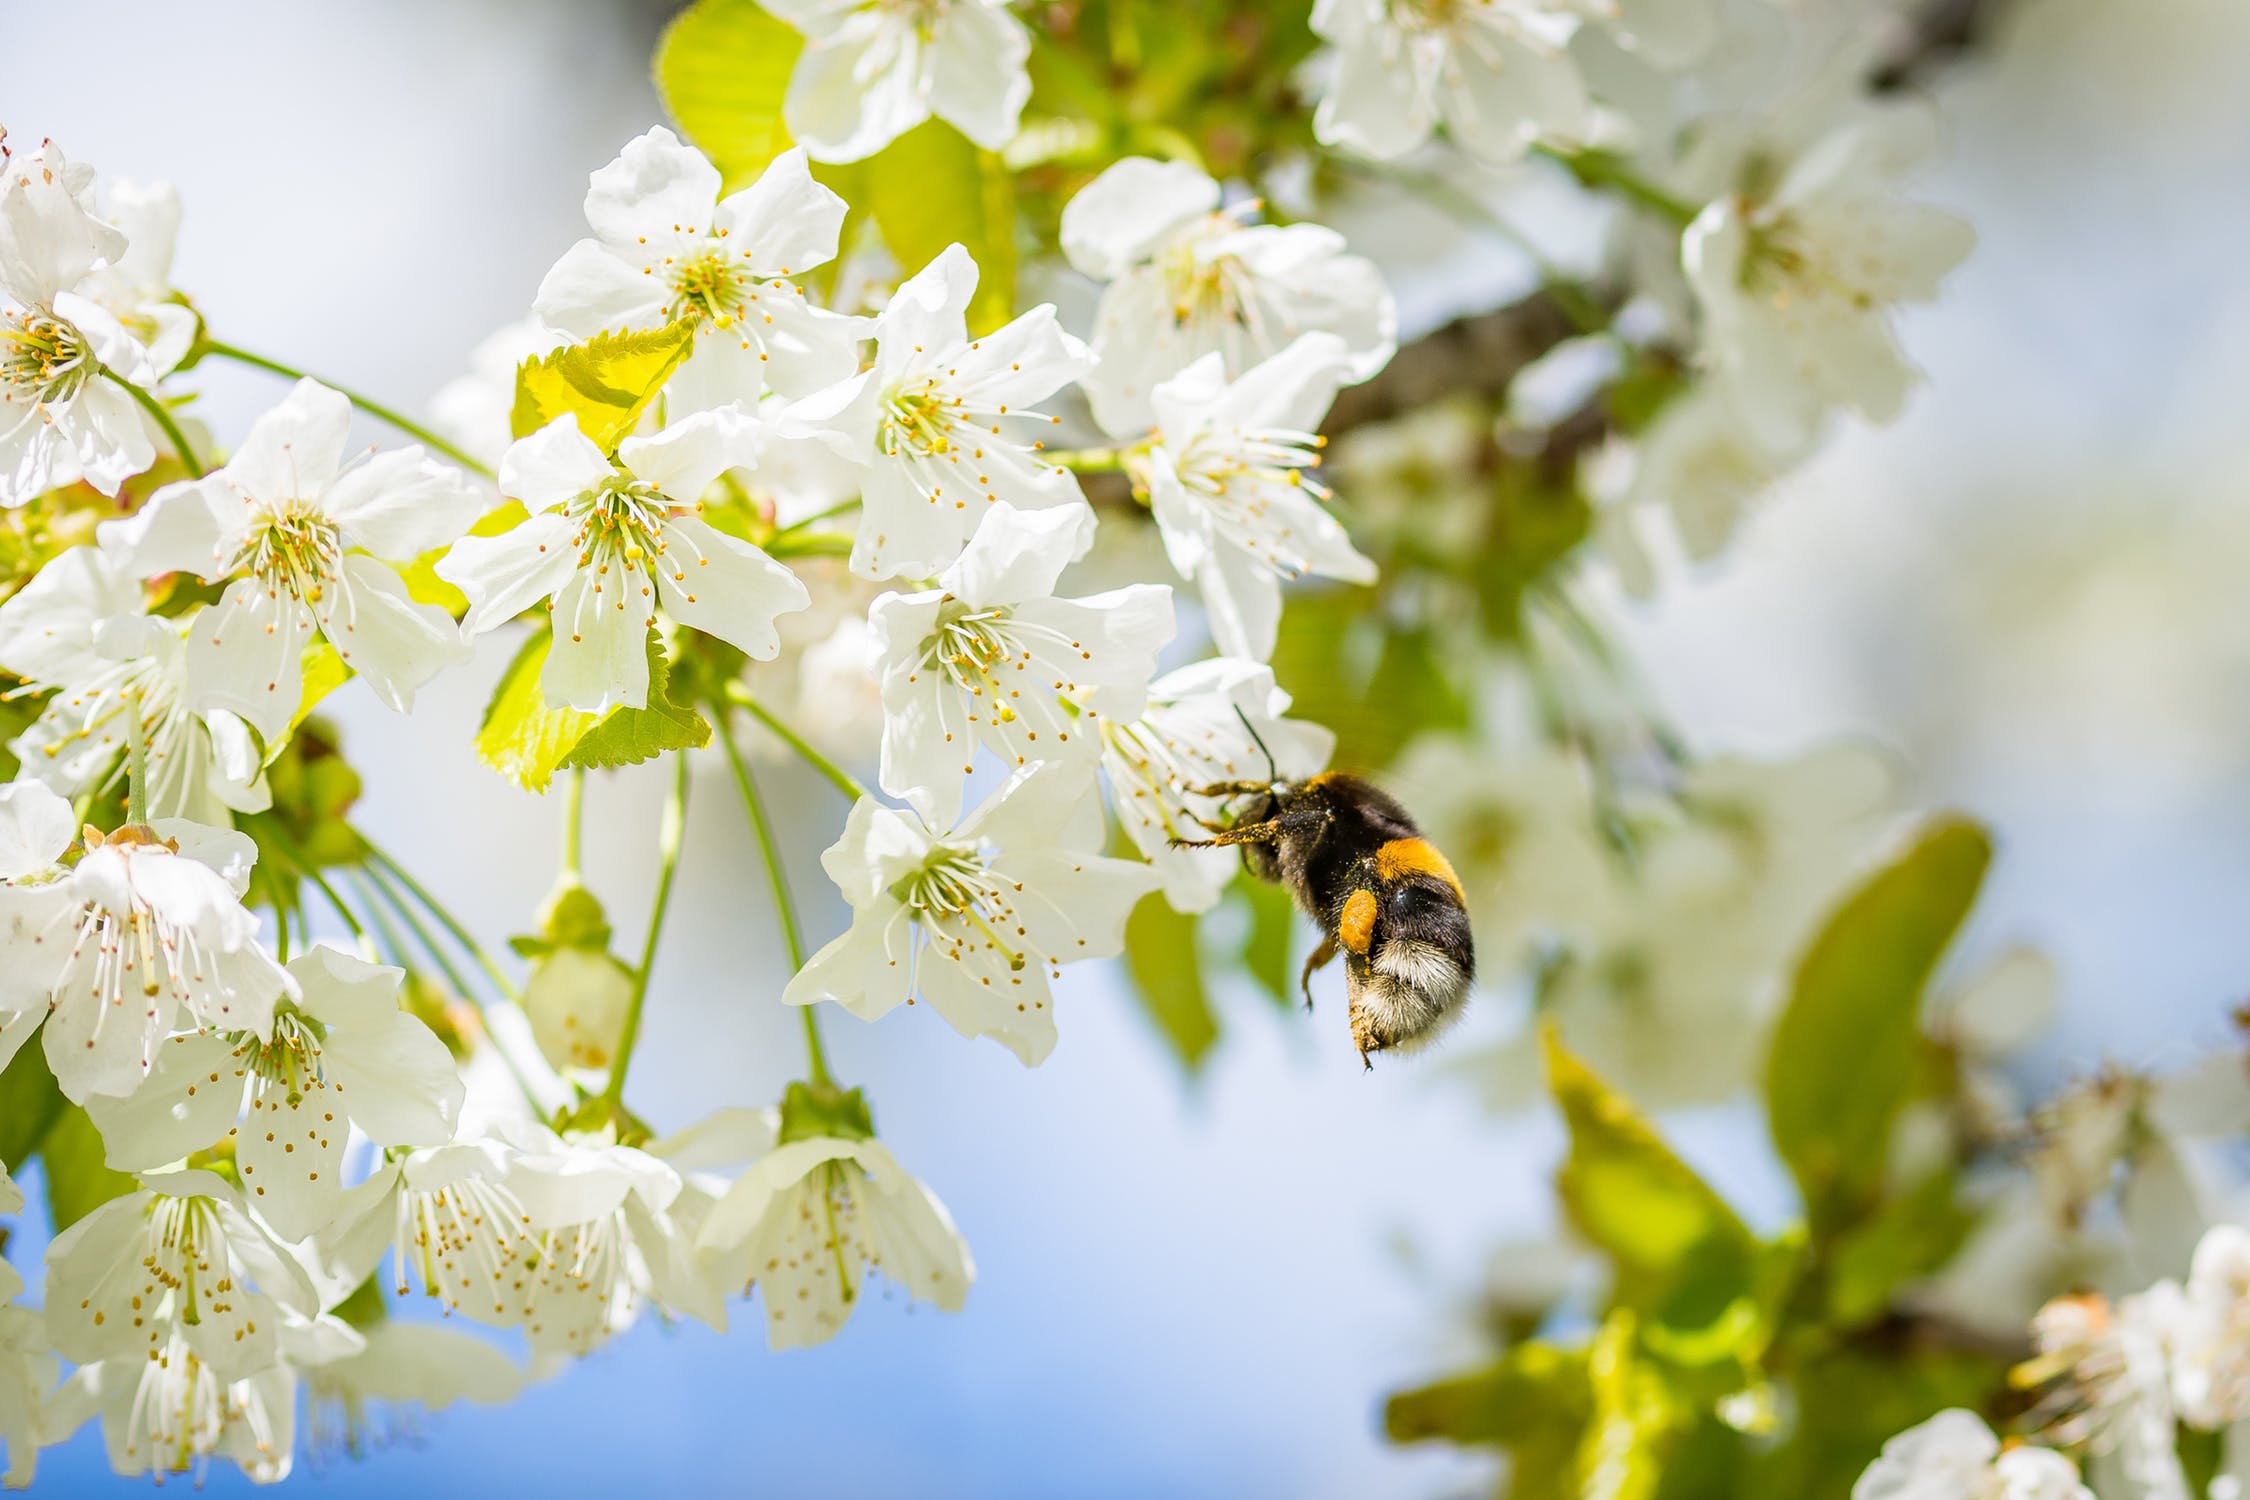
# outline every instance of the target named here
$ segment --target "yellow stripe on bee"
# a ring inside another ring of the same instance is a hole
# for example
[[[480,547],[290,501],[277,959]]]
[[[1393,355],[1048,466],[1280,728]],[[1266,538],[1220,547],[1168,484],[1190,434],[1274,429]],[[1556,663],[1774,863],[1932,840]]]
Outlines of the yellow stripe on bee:
[[[1372,891],[1362,888],[1354,891],[1345,903],[1339,918],[1338,939],[1353,955],[1364,957],[1370,949],[1378,908],[1377,898]]]
[[[1384,880],[1394,882],[1414,874],[1433,876],[1445,882],[1465,905],[1465,893],[1452,866],[1443,854],[1424,838],[1388,840],[1376,852],[1376,869]]]

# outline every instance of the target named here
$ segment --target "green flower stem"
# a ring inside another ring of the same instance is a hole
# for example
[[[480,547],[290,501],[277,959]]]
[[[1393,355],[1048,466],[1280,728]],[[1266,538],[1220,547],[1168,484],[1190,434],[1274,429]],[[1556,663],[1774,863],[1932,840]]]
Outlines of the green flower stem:
[[[724,707],[714,705],[713,721],[760,846],[793,974],[804,969],[806,955],[793,899],[763,800],[735,739]],[[812,1083],[831,1083],[814,1005],[800,1006]]]
[[[686,804],[689,782],[689,764],[685,751],[676,751],[674,784],[663,813],[659,831],[659,873],[650,919],[610,1074],[602,1097],[614,1106],[621,1104],[624,1082],[636,1045],[654,961],[668,909],[684,837]]]
[[[475,992],[401,894],[386,883],[373,863],[366,863],[357,873],[362,892],[373,892],[381,903],[369,902],[369,913],[380,923],[380,905],[387,905],[430,959],[457,996],[484,1014]],[[535,1114],[544,1109],[538,1092],[534,1089],[530,1076],[510,1050],[491,1031],[488,1021],[484,1028],[485,1040],[500,1058]]]
[[[467,468],[489,479],[496,477],[492,469],[451,443],[395,410],[324,378],[315,376],[268,358],[219,341],[205,339],[200,346],[202,353],[224,358],[291,379],[314,378],[346,398],[353,405]]]
[[[145,826],[148,816],[145,729],[142,713],[142,694],[137,686],[126,695],[127,738],[128,823]]]
[[[862,500],[855,496],[834,504],[779,528],[769,536],[768,543],[804,530],[819,523],[860,508]]]
[[[312,884],[363,948],[368,945],[368,936],[361,922],[311,860],[268,820],[265,835],[283,861],[301,880]]]
[[[459,921],[420,883],[362,833],[354,829],[372,865],[394,882],[440,925],[485,974],[501,996],[512,1002],[520,1001],[519,991]]]
[[[170,410],[157,396],[105,366],[101,366],[98,373],[120,386],[147,412],[172,444],[177,455],[192,477],[201,478],[209,471],[196,454]]]
[[[563,873],[575,881],[581,872],[581,839],[585,784],[585,773],[583,768],[570,768],[565,785],[562,862]]]
[[[851,533],[831,532],[797,532],[793,530],[776,534],[768,540],[764,550],[777,559],[824,556],[840,558],[850,556],[856,539]]]
[[[1671,221],[1682,230],[1698,216],[1701,208],[1676,196],[1639,175],[1620,158],[1606,152],[1574,150],[1538,144],[1532,151],[1565,167],[1588,188],[1609,189]]]
[[[855,801],[867,794],[866,788],[813,747],[798,734],[771,714],[740,683],[728,685],[725,698],[729,704],[744,709],[782,740],[819,772],[847,799]]]
[[[1043,451],[1039,456],[1045,461],[1056,466],[1069,468],[1080,473],[1123,472],[1128,454],[1133,450],[1125,446]]]

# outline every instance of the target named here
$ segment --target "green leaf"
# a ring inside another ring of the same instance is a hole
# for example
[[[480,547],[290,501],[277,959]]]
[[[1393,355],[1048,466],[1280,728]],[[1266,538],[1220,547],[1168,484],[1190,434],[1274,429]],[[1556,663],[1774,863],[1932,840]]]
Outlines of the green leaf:
[[[25,1041],[0,1077],[0,1166],[13,1174],[35,1151],[66,1104],[44,1058],[44,1048],[36,1038]]]
[[[450,551],[450,543],[421,555],[399,572],[411,600],[441,608],[458,618],[469,609],[467,598],[459,588],[438,575],[434,568]],[[483,537],[499,535],[528,519],[528,513],[521,501],[509,500],[479,518],[469,529],[468,535]]]
[[[1396,1444],[1440,1440],[1466,1447],[1497,1446],[1511,1452],[1512,1500],[1575,1496],[1579,1444],[1594,1407],[1586,1350],[1564,1351],[1539,1342],[1515,1346],[1490,1367],[1392,1395],[1385,1404],[1385,1434]]]
[[[1291,958],[1298,913],[1289,892],[1280,885],[1254,880],[1238,880],[1231,889],[1248,910],[1249,920],[1242,956],[1245,969],[1285,1012],[1293,1010],[1302,1002],[1302,988]]]
[[[527,791],[542,792],[575,745],[599,722],[597,716],[566,708],[547,707],[539,681],[551,644],[551,632],[543,627],[528,637],[503,674],[488,705],[474,744],[480,760]]]
[[[697,0],[667,25],[654,54],[653,77],[663,104],[687,138],[714,160],[730,190],[747,183],[792,143],[782,115],[787,86],[804,41],[800,33],[750,0]]]
[[[1792,993],[1775,1030],[1766,1076],[1766,1101],[1774,1143],[1801,1187],[1816,1244],[1869,1213],[1880,1198],[1894,1122],[1910,1095],[1923,987],[1973,904],[1990,858],[1990,842],[1980,827],[1962,819],[1932,824],[1904,856],[1872,877],[1840,905],[1799,962]]]
[[[42,1139],[39,1150],[54,1233],[58,1234],[102,1204],[137,1189],[137,1180],[106,1165],[104,1141],[84,1109],[65,1103]]]
[[[1126,967],[1144,1010],[1185,1068],[1192,1073],[1218,1037],[1218,1024],[1205,989],[1197,945],[1197,918],[1173,911],[1159,892],[1142,898],[1127,922],[1125,949]]]
[[[1872,1217],[1842,1233],[1830,1249],[1826,1281],[1827,1317],[1834,1326],[1851,1329],[1872,1322],[1887,1311],[1898,1288],[1941,1269],[1960,1250],[1976,1219],[1959,1201],[1957,1175],[1949,1164],[1929,1174],[1909,1190],[1888,1201]]]
[[[1586,1361],[1593,1408],[1580,1446],[1578,1495],[1584,1500],[1649,1500],[1664,1476],[1666,1455],[1686,1415],[1655,1366],[1638,1356],[1633,1314],[1622,1309],[1612,1313],[1589,1347]]]
[[[657,330],[604,334],[525,361],[518,370],[511,426],[514,437],[523,438],[566,413],[576,413],[581,431],[606,453],[628,434],[674,370],[692,348],[697,324],[686,318]]]
[[[1570,1150],[1558,1177],[1558,1191],[1567,1214],[1587,1239],[1610,1254],[1616,1264],[1616,1301],[1677,1329],[1707,1328],[1727,1320],[1739,1302],[1756,1294],[1759,1246],[1728,1204],[1666,1146],[1643,1118],[1564,1047],[1551,1023],[1543,1037],[1549,1085],[1570,1132]],[[1758,1320],[1752,1318],[1742,1335],[1751,1338]]]
[[[652,631],[647,643],[648,685],[645,708],[615,708],[575,743],[560,764],[566,768],[603,769],[643,763],[669,752],[701,747],[709,742],[712,728],[693,707],[680,704],[670,696],[669,668],[658,638]]]
[[[972,336],[988,333],[1012,316],[1016,270],[1014,181],[996,153],[981,151],[951,126],[933,119],[899,137],[867,162],[867,202],[878,231],[904,274],[917,272],[953,243],[963,244],[980,269],[979,284],[966,319]]]

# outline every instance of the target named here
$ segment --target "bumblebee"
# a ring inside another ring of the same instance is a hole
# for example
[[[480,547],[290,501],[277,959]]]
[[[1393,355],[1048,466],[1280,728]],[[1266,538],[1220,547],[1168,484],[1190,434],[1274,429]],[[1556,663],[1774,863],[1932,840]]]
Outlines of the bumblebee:
[[[1351,1030],[1364,1064],[1375,1051],[1417,1049],[1430,1041],[1462,1014],[1474,972],[1473,939],[1462,887],[1447,858],[1419,832],[1407,809],[1382,789],[1357,776],[1331,772],[1299,783],[1239,781],[1195,789],[1198,795],[1242,799],[1232,823],[1211,826],[1212,838],[1172,840],[1179,847],[1241,846],[1248,871],[1265,881],[1281,883],[1322,931],[1323,940],[1305,964],[1300,980],[1310,1009],[1312,974],[1342,954],[1345,958]]]

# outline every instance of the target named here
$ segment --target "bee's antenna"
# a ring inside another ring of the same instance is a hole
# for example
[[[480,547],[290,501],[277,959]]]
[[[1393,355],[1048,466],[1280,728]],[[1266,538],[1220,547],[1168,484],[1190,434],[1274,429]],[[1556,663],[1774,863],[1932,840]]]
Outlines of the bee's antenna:
[[[1268,761],[1269,782],[1279,782],[1278,768],[1274,756],[1239,704],[1235,704],[1234,710],[1253,740]]]

